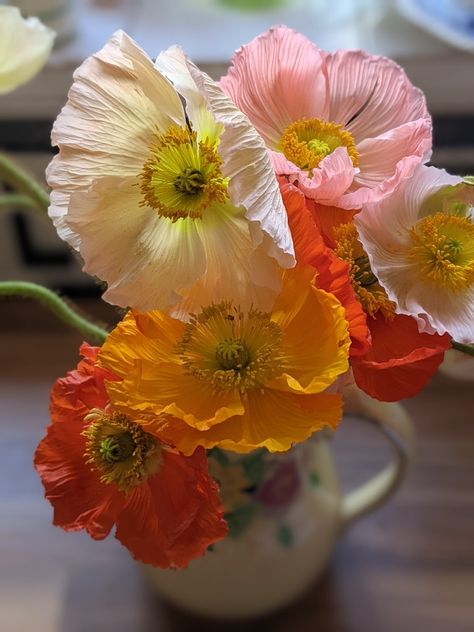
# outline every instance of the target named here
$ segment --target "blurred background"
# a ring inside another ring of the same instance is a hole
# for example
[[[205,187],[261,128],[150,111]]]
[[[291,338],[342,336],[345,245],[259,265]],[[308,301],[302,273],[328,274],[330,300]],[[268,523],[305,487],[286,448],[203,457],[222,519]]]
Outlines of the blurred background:
[[[50,526],[51,514],[31,464],[31,456],[47,422],[48,391],[54,380],[75,365],[79,339],[37,306],[13,300],[0,304],[0,632],[136,632],[196,630],[324,631],[332,632],[416,630],[424,624],[433,632],[469,632],[474,630],[474,490],[473,386],[439,374],[424,392],[406,404],[417,425],[420,445],[417,464],[403,489],[391,504],[355,527],[339,545],[327,576],[305,599],[282,614],[255,624],[208,624],[166,608],[149,590],[126,552],[113,541],[99,545],[82,535],[67,535]],[[0,99],[0,147],[41,179],[52,154],[50,135],[52,122],[65,101],[74,69],[87,56],[100,49],[115,29],[123,28],[152,56],[178,42],[195,62],[217,79],[224,73],[234,50],[274,24],[286,24],[302,32],[324,49],[358,48],[397,59],[413,82],[425,92],[434,120],[434,163],[458,174],[474,173],[474,1],[464,0],[17,0],[24,15],[36,15],[58,32],[57,47],[48,65],[34,81]],[[99,301],[100,288],[80,271],[80,265],[45,218],[17,210],[0,214],[0,278],[41,282],[74,299],[81,308],[109,325],[118,317],[113,309]],[[388,457],[382,441],[357,425],[346,423],[334,442],[344,486],[352,487],[378,469]],[[472,367],[459,371],[464,378]]]

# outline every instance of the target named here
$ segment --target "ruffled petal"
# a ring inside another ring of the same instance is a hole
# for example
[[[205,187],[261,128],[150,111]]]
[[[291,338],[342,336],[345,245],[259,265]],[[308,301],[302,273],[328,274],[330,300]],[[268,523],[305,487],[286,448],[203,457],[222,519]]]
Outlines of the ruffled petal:
[[[110,371],[96,366],[97,355],[100,348],[83,343],[80,348],[80,353],[83,358],[79,363],[76,369],[68,372],[66,376],[57,380],[51,391],[50,408],[52,422],[67,421],[72,418],[82,420],[91,408],[103,408],[110,402],[105,387],[105,380],[112,380],[117,379]]]
[[[276,149],[285,128],[293,121],[304,118],[326,118],[328,107],[327,73],[321,51],[304,36],[286,27],[276,27],[259,36],[234,54],[228,74],[221,79],[221,86],[239,108],[246,114],[262,136],[270,148]]]
[[[342,401],[339,395],[323,393],[310,395],[297,395],[269,389],[265,389],[264,393],[256,392],[249,393],[247,411],[242,421],[243,429],[243,440],[237,444],[224,438],[219,447],[239,452],[247,452],[259,448],[265,448],[272,452],[286,451],[294,444],[305,440],[310,437],[313,433],[326,427],[335,428],[341,419],[342,413]]]
[[[174,315],[185,318],[187,314],[197,312],[204,305],[231,299],[244,310],[252,306],[266,311],[271,308],[274,298],[280,287],[280,273],[277,262],[267,254],[268,247],[263,243],[256,248],[253,242],[248,221],[244,218],[242,210],[238,210],[230,204],[223,206],[218,221],[213,213],[206,214],[196,225],[196,229],[206,254],[206,268],[201,278],[191,289],[182,292],[183,299],[173,310]]]
[[[120,30],[109,41],[102,50],[86,60],[74,73],[74,83],[68,95],[68,101],[53,125],[52,142],[61,150],[47,168],[47,180],[54,192],[49,213],[62,238],[68,241],[73,247],[77,247],[78,241],[64,225],[63,217],[67,212],[70,196],[79,191],[86,191],[97,178],[113,175],[123,177],[138,175],[148,157],[149,144],[157,128],[165,130],[172,124],[185,125],[184,111],[178,95],[166,78],[155,69],[152,62],[135,42]]]
[[[307,176],[307,172],[299,170],[298,174],[290,174],[290,181],[296,184],[308,198],[316,200],[320,203],[329,205],[337,202],[342,195],[347,191],[352,184],[359,169],[354,167],[351,159],[345,147],[338,147],[330,154],[323,159],[318,167],[313,170],[311,178]]]
[[[85,438],[81,435],[84,425],[81,419],[71,419],[66,423],[54,423],[49,426],[46,437],[40,442],[33,461],[45,488],[45,496],[52,504],[54,511],[53,523],[67,531],[86,530],[92,538],[99,540],[105,538],[111,530],[124,502],[124,496],[115,485],[107,485],[100,482],[98,474],[86,464],[84,455],[86,447]]]
[[[45,26],[35,17],[23,19],[18,8],[11,6],[0,6],[0,94],[4,94],[13,90],[30,80],[39,72],[46,62],[51,52],[56,35],[54,31]]]
[[[355,176],[353,190],[345,194],[337,201],[337,205],[346,209],[360,208],[365,204],[378,202],[392,194],[401,181],[412,176],[416,169],[429,158],[431,150],[431,123],[425,119],[420,120],[403,125],[375,138],[368,138],[360,142],[357,147],[359,154],[359,173]]]
[[[393,195],[379,204],[367,204],[355,220],[363,246],[368,254],[372,269],[385,289],[389,298],[396,304],[398,313],[412,316],[417,320],[420,331],[442,335],[447,332],[461,342],[469,343],[474,340],[474,288],[461,292],[456,292],[434,288],[421,280],[415,263],[408,256],[410,245],[410,230],[420,218],[434,210],[441,210],[443,202],[436,197],[444,188],[456,186],[462,182],[461,178],[449,174],[443,170],[425,166],[418,168],[412,178],[406,179]],[[429,208],[436,199],[435,209]]]
[[[365,356],[352,359],[353,374],[357,385],[372,397],[384,401],[398,401],[415,395],[425,386],[436,371],[443,359],[444,353],[450,346],[450,337],[433,334],[419,333],[416,321],[408,316],[398,315],[392,320],[387,320],[379,313],[376,318],[369,318],[368,322],[372,338],[372,348]]]
[[[357,143],[363,139],[381,135],[410,121],[421,119],[428,121],[430,118],[423,93],[412,85],[402,68],[393,61],[384,57],[370,55],[362,51],[341,50],[326,55],[326,60],[330,93],[329,120],[342,124],[351,132]]]
[[[229,193],[232,204],[237,208],[244,207],[247,220],[254,225],[250,231],[256,247],[263,242],[267,245],[267,254],[276,259],[281,267],[288,268],[294,265],[294,251],[285,211],[274,172],[263,140],[247,119],[209,76],[199,70],[188,60],[188,67],[193,78],[215,120],[223,125],[225,129],[219,147],[219,152],[223,159],[222,174],[229,179]]]
[[[164,568],[185,568],[191,560],[204,554],[209,546],[227,535],[227,528],[216,484],[208,474],[206,457],[203,450],[198,450],[193,456],[187,457],[163,450],[160,470],[142,485],[132,491],[117,521],[116,538],[130,550],[134,558],[143,562]]]
[[[331,385],[339,376],[348,370],[348,356],[350,341],[344,308],[334,296],[309,284],[307,274],[302,274],[300,270],[286,272],[283,281],[283,288],[274,305],[272,318],[283,330],[284,370],[281,375],[273,379],[269,384],[273,388],[308,394],[321,392]],[[314,273],[314,269],[310,268],[308,274]]]
[[[113,304],[124,307],[129,306],[143,311],[175,304],[180,298],[180,290],[190,287],[205,272],[206,260],[205,251],[195,221],[181,218],[174,222],[167,218],[162,218],[152,209],[141,205],[141,198],[133,178],[108,177],[99,179],[87,192],[75,194],[72,200],[66,222],[70,228],[81,235],[80,253],[84,260],[84,271],[107,282],[108,287],[102,298]]]
[[[288,450],[294,443],[303,441],[319,430],[325,427],[335,428],[342,417],[342,401],[338,394],[323,393],[310,395],[295,394],[266,388],[248,394],[246,401],[246,410],[243,416],[233,417],[204,431],[186,426],[183,421],[172,417],[157,419],[148,419],[147,431],[154,432],[164,440],[167,440],[185,454],[192,454],[198,445],[210,450],[215,447],[240,453],[247,453],[259,448],[265,448],[273,452]]]
[[[186,55],[180,47],[176,46],[172,46],[165,51],[161,52],[156,59],[155,66],[160,72],[170,80],[178,93],[184,98],[187,115],[200,140],[208,139],[212,142],[217,142],[224,128],[222,124],[216,122],[213,117],[207,106],[204,98],[198,89],[187,65]]]
[[[348,322],[351,339],[350,355],[362,355],[368,350],[370,343],[365,313],[354,292],[349,274],[349,267],[347,263],[337,258],[324,242],[320,229],[306,203],[304,195],[292,185],[281,183],[281,190],[287,212],[293,239],[297,261],[300,264],[313,266],[317,272],[316,282],[318,287],[334,295],[344,307],[346,319]]]

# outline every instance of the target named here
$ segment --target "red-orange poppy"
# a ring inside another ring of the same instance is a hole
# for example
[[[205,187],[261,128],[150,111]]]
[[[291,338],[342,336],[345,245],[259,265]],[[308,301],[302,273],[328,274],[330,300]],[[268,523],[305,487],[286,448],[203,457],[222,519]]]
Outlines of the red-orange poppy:
[[[98,350],[83,344],[81,351],[84,357],[76,369],[57,382],[52,392],[52,422],[35,455],[35,466],[43,482],[46,497],[54,507],[53,523],[67,531],[85,530],[96,540],[104,539],[115,525],[117,539],[127,547],[135,559],[163,568],[187,566],[191,559],[203,555],[208,547],[226,535],[227,528],[216,484],[208,473],[205,451],[201,447],[191,456],[184,456],[155,436],[145,432],[140,424],[128,416],[114,410],[105,398],[104,378],[110,379],[110,373],[94,365]]]

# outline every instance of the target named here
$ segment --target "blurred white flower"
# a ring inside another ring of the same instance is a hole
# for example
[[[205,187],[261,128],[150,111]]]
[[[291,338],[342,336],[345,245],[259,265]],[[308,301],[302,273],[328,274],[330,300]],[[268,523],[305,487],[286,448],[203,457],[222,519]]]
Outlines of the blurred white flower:
[[[12,91],[22,84],[27,82],[39,72],[46,62],[51,52],[56,33],[44,25],[35,17],[23,19],[18,8],[11,6],[0,6],[0,94]]]

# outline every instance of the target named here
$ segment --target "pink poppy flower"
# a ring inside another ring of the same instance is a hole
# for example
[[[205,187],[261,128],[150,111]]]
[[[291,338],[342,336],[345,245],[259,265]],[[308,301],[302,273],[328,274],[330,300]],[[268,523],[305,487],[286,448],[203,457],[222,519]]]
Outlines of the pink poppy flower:
[[[306,196],[323,203],[349,209],[362,207],[362,203],[378,201],[393,191],[402,177],[411,174],[419,164],[427,160],[431,150],[431,121],[422,92],[411,84],[403,70],[392,60],[358,51],[338,51],[331,54],[321,50],[304,36],[286,27],[276,27],[261,35],[235,53],[230,70],[220,83],[222,88],[248,117],[267,144],[277,174],[288,176],[291,182],[297,183]]]

